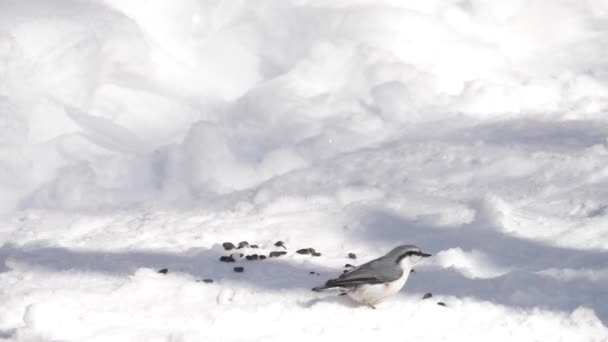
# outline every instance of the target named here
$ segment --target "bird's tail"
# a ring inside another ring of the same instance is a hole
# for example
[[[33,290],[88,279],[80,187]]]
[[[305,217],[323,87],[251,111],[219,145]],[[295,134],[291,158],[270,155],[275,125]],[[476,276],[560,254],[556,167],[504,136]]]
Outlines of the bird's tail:
[[[324,290],[332,288],[338,287],[341,285],[336,283],[337,279],[330,279],[322,286],[316,287],[312,289],[313,291],[318,292],[324,291]]]

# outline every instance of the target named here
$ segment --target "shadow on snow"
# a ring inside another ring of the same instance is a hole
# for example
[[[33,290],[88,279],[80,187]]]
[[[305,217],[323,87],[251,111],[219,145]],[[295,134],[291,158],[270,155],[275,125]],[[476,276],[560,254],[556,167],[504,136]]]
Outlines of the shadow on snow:
[[[434,253],[453,248],[460,248],[464,251],[476,250],[483,253],[491,264],[507,270],[503,275],[491,278],[474,278],[455,268],[442,269],[420,265],[419,270],[407,281],[406,290],[424,293],[431,292],[435,295],[446,295],[460,297],[468,297],[513,307],[532,308],[536,307],[570,312],[580,306],[585,306],[593,309],[605,325],[608,321],[608,291],[601,280],[591,281],[583,277],[570,279],[560,279],[537,273],[542,270],[553,269],[608,270],[608,253],[602,251],[578,250],[552,246],[535,241],[511,236],[496,230],[490,223],[480,220],[461,227],[434,227],[428,223],[402,218],[388,211],[372,209],[355,215],[363,225],[362,238],[368,241],[390,241],[392,245],[405,244],[413,244],[428,252]]]
[[[271,259],[250,261],[234,256],[237,261],[233,263],[220,262],[219,258],[232,252],[236,253],[253,254],[257,251],[252,249],[232,251],[228,252],[221,249],[192,249],[181,254],[175,253],[152,251],[133,251],[115,252],[79,250],[51,247],[18,247],[9,244],[0,247],[0,272],[9,271],[9,266],[5,265],[7,260],[55,271],[97,272],[114,276],[127,276],[132,274],[139,268],[149,268],[157,270],[167,268],[170,274],[177,273],[185,273],[193,276],[196,280],[209,278],[215,281],[228,280],[246,282],[258,287],[274,289],[308,289],[321,284],[329,277],[333,276],[339,271],[325,268],[305,262],[298,264],[286,262],[286,256]],[[237,273],[232,269],[237,266],[242,266],[246,270],[242,273]],[[320,275],[309,274],[314,271]]]
[[[490,263],[509,271],[502,275],[492,278],[473,278],[454,268],[443,269],[420,266],[407,282],[406,291],[423,293],[432,292],[436,297],[442,295],[472,298],[512,307],[539,308],[570,312],[580,306],[591,307],[604,323],[608,322],[608,292],[600,281],[591,281],[585,278],[557,279],[536,272],[548,269],[580,269],[591,270],[608,268],[608,253],[600,251],[584,251],[552,246],[538,242],[507,235],[497,230],[491,223],[479,220],[463,227],[436,227],[421,220],[408,220],[384,210],[371,209],[357,212],[355,216],[363,227],[361,238],[371,243],[375,241],[395,245],[409,243],[417,245],[427,252],[434,253],[452,248],[461,248],[464,252],[474,250],[484,253]],[[197,279],[211,278],[217,281],[228,280],[247,283],[257,287],[278,290],[310,289],[340,274],[341,270],[321,267],[310,263],[306,260],[296,264],[286,257],[261,261],[249,261],[241,259],[235,263],[218,262],[219,257],[229,253],[220,248],[204,249],[192,249],[183,253],[174,253],[154,251],[132,251],[116,252],[94,251],[47,247],[18,247],[5,244],[0,250],[0,272],[8,271],[7,258],[15,262],[57,271],[99,272],[116,276],[128,276],[140,268],[168,268],[170,273],[186,273]],[[349,307],[355,305],[342,298],[318,298],[311,292],[311,299],[303,306],[311,306],[320,301],[329,300]],[[232,270],[236,265],[245,267],[245,273],[236,273]],[[256,250],[244,250],[244,253],[256,253]],[[319,276],[309,273],[318,272]]]

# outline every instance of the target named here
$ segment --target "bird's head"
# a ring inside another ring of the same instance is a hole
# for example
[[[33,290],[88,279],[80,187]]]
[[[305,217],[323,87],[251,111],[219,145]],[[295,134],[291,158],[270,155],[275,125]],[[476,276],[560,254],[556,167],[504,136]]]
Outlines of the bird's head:
[[[418,247],[411,245],[404,245],[394,248],[387,256],[394,260],[394,262],[402,267],[403,269],[410,268],[423,258],[432,256],[431,254],[423,253]]]

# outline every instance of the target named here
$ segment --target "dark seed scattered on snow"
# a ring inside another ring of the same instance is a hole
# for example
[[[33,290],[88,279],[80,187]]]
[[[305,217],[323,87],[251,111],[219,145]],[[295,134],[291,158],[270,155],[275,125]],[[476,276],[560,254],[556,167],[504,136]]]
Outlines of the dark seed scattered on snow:
[[[224,242],[222,245],[225,250],[231,250],[235,248],[235,245],[232,243],[228,242]]]
[[[284,244],[285,243],[281,241],[277,241],[274,245],[277,247],[283,247],[285,250],[286,248]]]
[[[354,268],[355,266],[351,264],[345,264],[344,267],[349,268]]]
[[[341,293],[337,296],[343,296],[347,295],[347,293]]]
[[[427,293],[421,298],[423,299],[427,299],[432,297],[432,293]]]
[[[437,306],[438,305],[446,307],[447,305],[443,302],[437,302]]]
[[[234,267],[234,271],[240,273],[244,271],[244,267]]]
[[[356,254],[352,253],[348,253],[348,258],[355,259],[357,258]]]
[[[258,255],[257,254],[253,254],[251,255],[247,255],[246,258],[248,260],[256,260],[258,259]]]
[[[281,251],[272,251],[274,252],[270,252],[269,257],[279,257],[283,255],[287,254],[287,252]]]
[[[411,268],[410,273],[415,273],[415,271],[416,270],[412,269]]]
[[[222,262],[235,262],[235,259],[231,256],[223,256],[218,259]]]
[[[259,255],[259,259],[261,260],[265,260],[267,257],[264,255]]]
[[[311,253],[310,249],[306,248],[302,249],[300,249],[296,251],[296,253],[301,254],[309,254]]]
[[[316,272],[312,271],[308,272],[312,275],[315,275],[319,276],[320,274]]]
[[[251,248],[257,249],[258,247],[259,249],[258,245],[253,244],[253,245],[248,246]]]
[[[166,274],[168,273],[168,269],[166,268],[162,268],[164,269],[161,269],[157,272],[161,274]]]
[[[242,241],[241,243],[240,241],[237,248],[240,249],[246,247],[250,246],[248,245],[250,244],[246,241]]]
[[[196,280],[196,282],[212,283],[213,283],[213,280],[211,279],[202,279],[200,280]]]
[[[312,252],[314,253],[310,253],[314,256],[317,257],[322,255],[323,254],[316,252]]]

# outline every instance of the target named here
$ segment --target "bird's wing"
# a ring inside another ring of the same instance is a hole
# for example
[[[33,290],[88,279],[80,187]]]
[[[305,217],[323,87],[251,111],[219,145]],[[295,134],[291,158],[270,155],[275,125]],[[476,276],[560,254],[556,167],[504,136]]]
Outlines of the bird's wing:
[[[338,278],[329,280],[325,286],[335,287],[336,286],[353,286],[361,284],[375,284],[391,282],[397,280],[402,276],[403,272],[400,267],[388,263],[382,260],[374,260],[355,268],[348,272],[343,274]]]
[[[339,287],[349,287],[364,284],[379,284],[384,283],[376,278],[359,278],[347,279],[343,279],[337,278],[339,279],[331,279],[326,282],[324,288]]]

